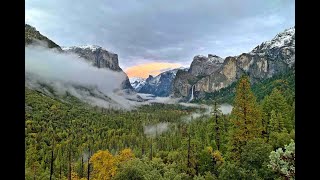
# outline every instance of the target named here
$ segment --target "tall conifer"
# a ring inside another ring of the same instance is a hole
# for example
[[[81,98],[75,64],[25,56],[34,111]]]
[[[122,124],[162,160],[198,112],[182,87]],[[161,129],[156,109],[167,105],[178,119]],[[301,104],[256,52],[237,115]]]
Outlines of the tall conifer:
[[[233,127],[231,132],[229,148],[230,156],[229,156],[231,160],[238,161],[240,157],[241,153],[241,149],[248,141],[261,136],[262,129],[261,126],[262,114],[256,102],[256,98],[251,90],[250,85],[249,78],[246,76],[242,76],[238,82],[236,90],[236,94],[234,102],[234,106],[231,115],[231,120]]]

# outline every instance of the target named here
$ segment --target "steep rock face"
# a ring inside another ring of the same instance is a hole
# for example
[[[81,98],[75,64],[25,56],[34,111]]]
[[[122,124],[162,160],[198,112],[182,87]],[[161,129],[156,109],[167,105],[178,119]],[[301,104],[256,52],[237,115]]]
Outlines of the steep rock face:
[[[208,54],[208,57],[209,61],[214,62],[212,63],[220,64],[224,62],[224,59],[216,55],[210,54]]]
[[[270,65],[272,70],[271,75],[278,72],[283,70],[284,66],[290,67],[290,68],[294,66],[295,62],[295,27],[294,27],[287,29],[283,32],[276,35],[272,40],[264,42],[255,48],[249,53],[252,54],[256,54],[260,56],[261,57],[265,57],[269,62],[270,60]]]
[[[63,49],[65,52],[78,54],[80,58],[81,57],[87,60],[93,64],[93,66],[95,66],[99,68],[105,68],[124,73],[122,69],[119,67],[118,56],[118,55],[103,48],[99,46],[95,45],[83,45],[85,46],[80,46],[64,47]],[[126,75],[126,79],[122,84],[122,88],[125,89],[129,89],[133,90],[128,77]]]
[[[45,36],[43,35],[33,27],[27,24],[25,24],[25,46],[34,45],[38,45],[50,48],[55,48],[58,52],[63,53],[70,53],[70,52],[78,54],[81,57],[93,63],[93,65],[99,68],[107,68],[116,71],[121,72],[125,74],[119,66],[118,59],[118,55],[114,53],[108,51],[98,46],[85,46],[65,48],[62,48],[54,42]],[[126,75],[126,79],[122,84],[122,88],[125,89],[133,90],[132,86],[131,85],[127,76]]]
[[[99,46],[93,45],[84,45],[86,46],[81,46],[77,47],[77,46],[63,48],[64,51],[69,52],[75,53],[79,55],[79,56],[88,60],[91,62],[93,62],[93,65],[99,68],[107,68],[111,69],[115,71],[122,71],[122,70],[119,66],[118,59],[118,55],[112,52],[106,50]]]
[[[235,58],[233,57],[227,57],[221,67],[217,70],[207,76],[204,77],[198,80],[195,84],[195,89],[193,90],[200,92],[212,92],[218,90],[231,84],[237,77],[237,75],[241,74],[241,72],[237,66],[237,62]]]
[[[36,28],[27,24],[25,24],[25,46],[32,44],[34,44],[50,48],[55,48],[59,51],[61,52],[62,51],[61,47],[45,36],[40,33],[40,32],[36,30]]]
[[[216,71],[221,67],[223,60],[223,59],[217,56],[209,54],[208,57],[200,55],[195,56],[190,66],[189,73],[190,73],[194,76],[205,76],[211,74]]]
[[[192,85],[197,82],[198,79],[190,73],[188,71],[178,70],[176,74],[176,78],[173,80],[172,91],[173,95],[177,97],[181,97],[179,96],[185,97],[189,95],[190,94]]]
[[[272,40],[264,42],[248,53],[242,53],[241,55],[233,57],[226,57],[225,60],[214,55],[208,55],[208,57],[199,55],[195,56],[188,72],[178,73],[173,83],[172,94],[176,97],[184,97],[186,98],[190,96],[191,87],[195,85],[194,92],[199,98],[205,92],[213,92],[229,85],[241,77],[241,75],[245,74],[249,75],[252,83],[256,83],[257,82],[288,70],[295,67],[295,27],[287,29],[283,32],[275,36]]]
[[[122,84],[122,87],[123,89],[134,90],[133,87],[132,87],[128,77],[127,76],[126,74],[126,79],[125,80]],[[123,73],[125,74],[124,71]]]
[[[237,68],[238,70],[237,63],[237,59],[233,57],[227,57],[223,65],[223,67],[221,71],[221,72],[227,79],[227,80],[231,81],[235,80],[237,73]]]
[[[187,69],[182,68],[178,69],[175,69],[167,71],[164,72],[155,77],[154,77],[150,75],[149,76],[145,81],[145,82],[142,87],[137,91],[140,93],[142,93],[153,94],[153,95],[162,97],[169,96],[170,93],[172,88],[172,82],[175,78],[176,75],[178,71],[187,71]]]

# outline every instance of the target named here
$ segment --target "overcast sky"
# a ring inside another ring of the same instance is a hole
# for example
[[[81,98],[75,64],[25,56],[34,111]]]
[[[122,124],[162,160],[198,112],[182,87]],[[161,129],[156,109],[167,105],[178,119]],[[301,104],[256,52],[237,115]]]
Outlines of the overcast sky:
[[[276,34],[295,25],[295,0],[129,0],[125,1],[107,0],[26,0],[26,23],[32,25],[43,34],[61,46],[68,46],[90,44],[100,45],[106,49],[118,54],[120,65],[123,69],[138,65],[157,62],[166,63],[177,63],[187,67],[189,66],[194,56],[198,54],[215,54],[222,57],[239,55],[244,52],[248,52],[264,41],[272,39]]]

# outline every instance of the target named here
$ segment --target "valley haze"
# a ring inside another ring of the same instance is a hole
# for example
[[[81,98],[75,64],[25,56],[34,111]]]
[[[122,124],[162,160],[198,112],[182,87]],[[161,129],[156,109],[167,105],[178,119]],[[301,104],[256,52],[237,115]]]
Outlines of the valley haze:
[[[26,86],[32,89],[41,89],[41,84],[46,84],[52,87],[55,95],[62,96],[66,95],[67,92],[81,100],[92,105],[105,108],[112,108],[130,110],[140,106],[152,103],[159,103],[170,104],[179,103],[180,98],[160,97],[156,97],[150,94],[127,94],[121,90],[121,84],[125,79],[125,74],[121,72],[118,72],[103,68],[104,69],[95,67],[84,59],[75,54],[69,53],[62,53],[58,52],[54,49],[50,49],[44,46],[30,45],[25,48]],[[48,94],[52,95],[49,90],[44,88],[43,91]],[[192,104],[185,103],[180,105],[188,106]],[[89,89],[82,89],[78,87],[85,87]],[[139,100],[143,99],[143,102],[139,102]]]
[[[114,1],[110,0],[72,1],[59,0],[51,1],[25,0],[25,68],[24,171],[26,180],[45,179],[79,179],[101,179],[120,180],[124,179],[201,180],[215,179],[224,180],[251,179],[295,179],[295,122],[300,121],[295,115],[295,0],[186,0],[182,1],[162,0]]]

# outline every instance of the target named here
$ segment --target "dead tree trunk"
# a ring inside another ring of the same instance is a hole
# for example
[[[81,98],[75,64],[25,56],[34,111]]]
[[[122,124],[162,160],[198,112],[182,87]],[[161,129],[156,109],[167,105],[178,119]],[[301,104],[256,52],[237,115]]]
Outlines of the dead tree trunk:
[[[152,152],[153,154],[152,149],[152,139],[151,137],[151,141],[150,152],[150,160],[152,160],[153,155]]]
[[[188,155],[187,159],[188,157],[187,162],[187,167],[190,168],[191,168],[190,157],[191,150],[190,141],[191,137],[190,139],[190,131],[188,134]]]
[[[69,155],[68,162],[69,160],[68,164],[69,168],[68,169],[68,180],[71,180],[71,171],[72,173],[71,164],[71,148],[69,145]]]
[[[50,166],[51,164],[50,171],[50,180],[52,180],[53,171],[53,167],[54,155],[54,139],[52,145],[51,157],[51,161]]]
[[[89,161],[90,163],[90,158],[91,154],[90,145],[89,147],[89,151],[88,160],[87,165],[88,163],[87,168],[87,180],[91,179],[90,178],[90,165]]]
[[[81,161],[81,166],[79,175],[82,179],[83,175],[83,167],[84,163],[83,156],[82,154]]]

